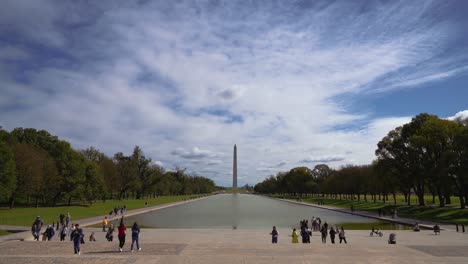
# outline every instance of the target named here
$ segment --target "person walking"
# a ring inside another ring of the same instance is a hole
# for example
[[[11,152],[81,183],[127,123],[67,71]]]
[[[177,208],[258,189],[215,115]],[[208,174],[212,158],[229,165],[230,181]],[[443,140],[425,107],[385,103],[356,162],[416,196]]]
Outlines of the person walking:
[[[138,222],[134,222],[134,223],[132,227],[132,239],[131,248],[131,252],[135,252],[134,251],[133,247],[135,242],[136,242],[136,246],[139,252],[140,250],[141,252],[141,247],[139,245],[139,241],[140,229],[137,223]]]
[[[344,241],[346,245],[347,243],[345,235],[345,231],[344,231],[343,227],[341,227],[341,231],[339,233],[340,244],[341,244],[343,240]]]
[[[42,226],[44,225],[43,221],[42,221],[40,216],[37,216],[35,220],[32,225],[31,231],[33,235],[34,239],[35,240],[39,241],[39,238]]]
[[[70,225],[68,224],[71,223],[71,216],[69,212],[66,217],[66,226]]]
[[[103,224],[102,229],[103,230],[101,231],[106,232],[106,228],[108,224],[107,216],[103,219],[102,226]]]
[[[60,241],[64,241],[68,233],[68,227],[64,225],[62,225],[62,229],[60,233]]]
[[[331,231],[329,231],[331,243],[334,244],[335,242],[335,236],[336,232],[334,228],[332,226],[330,230]]]
[[[322,225],[321,232],[322,243],[326,243],[326,238],[328,234],[328,230],[327,229],[324,225],[323,227]]]
[[[303,227],[301,230],[302,243],[310,243],[310,235],[309,230],[308,230]]]
[[[48,225],[44,233],[45,233],[46,236],[48,241],[50,241],[55,234],[55,229],[50,225]]]
[[[292,234],[292,243],[298,243],[298,234],[295,228],[294,227]]]
[[[113,241],[113,236],[114,228],[112,224],[111,223],[107,231],[106,236],[105,236],[108,241],[111,242]]]
[[[273,226],[273,229],[271,233],[270,234],[272,237],[272,243],[277,243],[278,241],[278,237],[279,235],[277,229],[276,231],[276,226]]]
[[[70,236],[71,236],[74,246],[74,253],[80,255],[80,249],[81,241],[84,235],[82,230],[83,229],[79,228],[79,224],[75,224],[75,227]]]
[[[63,227],[64,223],[65,215],[62,213],[59,215],[60,223]]]
[[[127,228],[126,227],[124,224],[124,221],[122,216],[118,230],[119,247],[119,251],[121,252],[123,251],[123,247],[125,243],[125,236],[126,236],[125,232]]]

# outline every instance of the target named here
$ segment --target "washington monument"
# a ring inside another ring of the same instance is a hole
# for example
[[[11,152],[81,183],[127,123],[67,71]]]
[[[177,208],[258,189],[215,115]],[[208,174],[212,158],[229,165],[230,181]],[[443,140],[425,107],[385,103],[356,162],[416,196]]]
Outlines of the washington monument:
[[[233,185],[232,187],[234,192],[237,191],[237,148],[235,144],[234,146],[233,163]]]

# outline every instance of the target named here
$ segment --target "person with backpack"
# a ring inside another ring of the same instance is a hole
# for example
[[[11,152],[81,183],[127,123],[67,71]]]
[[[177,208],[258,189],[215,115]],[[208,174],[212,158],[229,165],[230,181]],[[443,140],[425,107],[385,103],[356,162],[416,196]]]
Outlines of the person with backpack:
[[[70,235],[73,241],[74,247],[74,253],[80,255],[80,248],[81,242],[84,236],[83,232],[81,228],[79,228],[79,224],[75,224],[75,228]]]
[[[35,240],[39,241],[40,232],[42,227],[44,224],[40,217],[41,216],[37,216],[35,221],[33,222],[31,230],[33,235],[34,239]]]
[[[122,216],[118,230],[119,247],[119,251],[121,252],[123,251],[123,247],[125,243],[125,239],[126,233],[125,235],[126,227],[124,224],[124,221]]]
[[[62,229],[60,233],[60,241],[64,241],[68,233],[68,227],[64,225],[63,224]]]
[[[138,251],[141,251],[141,247],[139,245],[139,241],[140,229],[136,221],[133,225],[132,230],[132,239],[131,248],[131,252],[134,252],[133,245],[134,247],[134,242],[136,242],[136,246],[138,249]]]

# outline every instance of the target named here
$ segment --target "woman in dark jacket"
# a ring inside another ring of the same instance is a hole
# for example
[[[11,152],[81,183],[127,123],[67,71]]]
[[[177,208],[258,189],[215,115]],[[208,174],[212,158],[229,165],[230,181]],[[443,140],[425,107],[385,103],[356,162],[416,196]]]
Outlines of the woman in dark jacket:
[[[332,226],[329,232],[332,245],[333,244],[335,243],[335,236],[336,232],[334,228]]]
[[[139,245],[139,239],[140,229],[136,221],[133,225],[132,230],[132,238],[131,251],[134,252],[133,247],[133,246],[136,241],[136,245],[137,247],[139,252],[141,249],[141,247]]]

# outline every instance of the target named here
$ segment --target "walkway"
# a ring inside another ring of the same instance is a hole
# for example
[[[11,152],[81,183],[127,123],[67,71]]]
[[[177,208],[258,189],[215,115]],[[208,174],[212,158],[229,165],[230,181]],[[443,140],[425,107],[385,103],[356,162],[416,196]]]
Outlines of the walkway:
[[[8,241],[0,242],[0,264],[67,263],[140,263],[144,264],[159,263],[202,263],[206,264],[215,263],[231,264],[258,263],[334,263],[390,263],[413,264],[419,263],[430,264],[451,263],[449,264],[468,263],[468,242],[464,234],[450,232],[435,236],[432,231],[424,230],[418,233],[410,231],[395,231],[397,239],[397,245],[391,245],[387,244],[388,232],[384,231],[384,237],[370,237],[368,231],[360,230],[346,231],[348,244],[331,244],[328,239],[326,244],[321,243],[317,231],[313,234],[311,244],[290,244],[290,229],[279,229],[279,243],[274,245],[270,243],[269,230],[244,230],[142,229],[140,243],[143,251],[130,252],[130,240],[127,233],[127,241],[121,254],[118,250],[118,239],[111,242],[104,241],[104,232],[99,228],[83,228],[86,235],[86,242],[82,247],[82,254],[78,256],[73,255],[73,243],[69,241],[59,242],[56,236],[53,241]],[[88,242],[88,237],[91,232],[95,232],[97,242]]]
[[[301,202],[292,200],[284,199],[277,199],[286,202],[304,205],[313,207],[335,211],[350,214],[371,218],[383,221],[391,222],[396,224],[400,224],[412,226],[417,222],[421,228],[432,229],[435,224],[435,222],[405,218],[399,217],[395,218],[380,216],[374,213],[366,211],[351,211],[350,209],[346,209],[323,205],[318,205],[305,202]],[[451,225],[443,224],[438,223],[442,230],[451,231],[456,231],[455,225]]]

